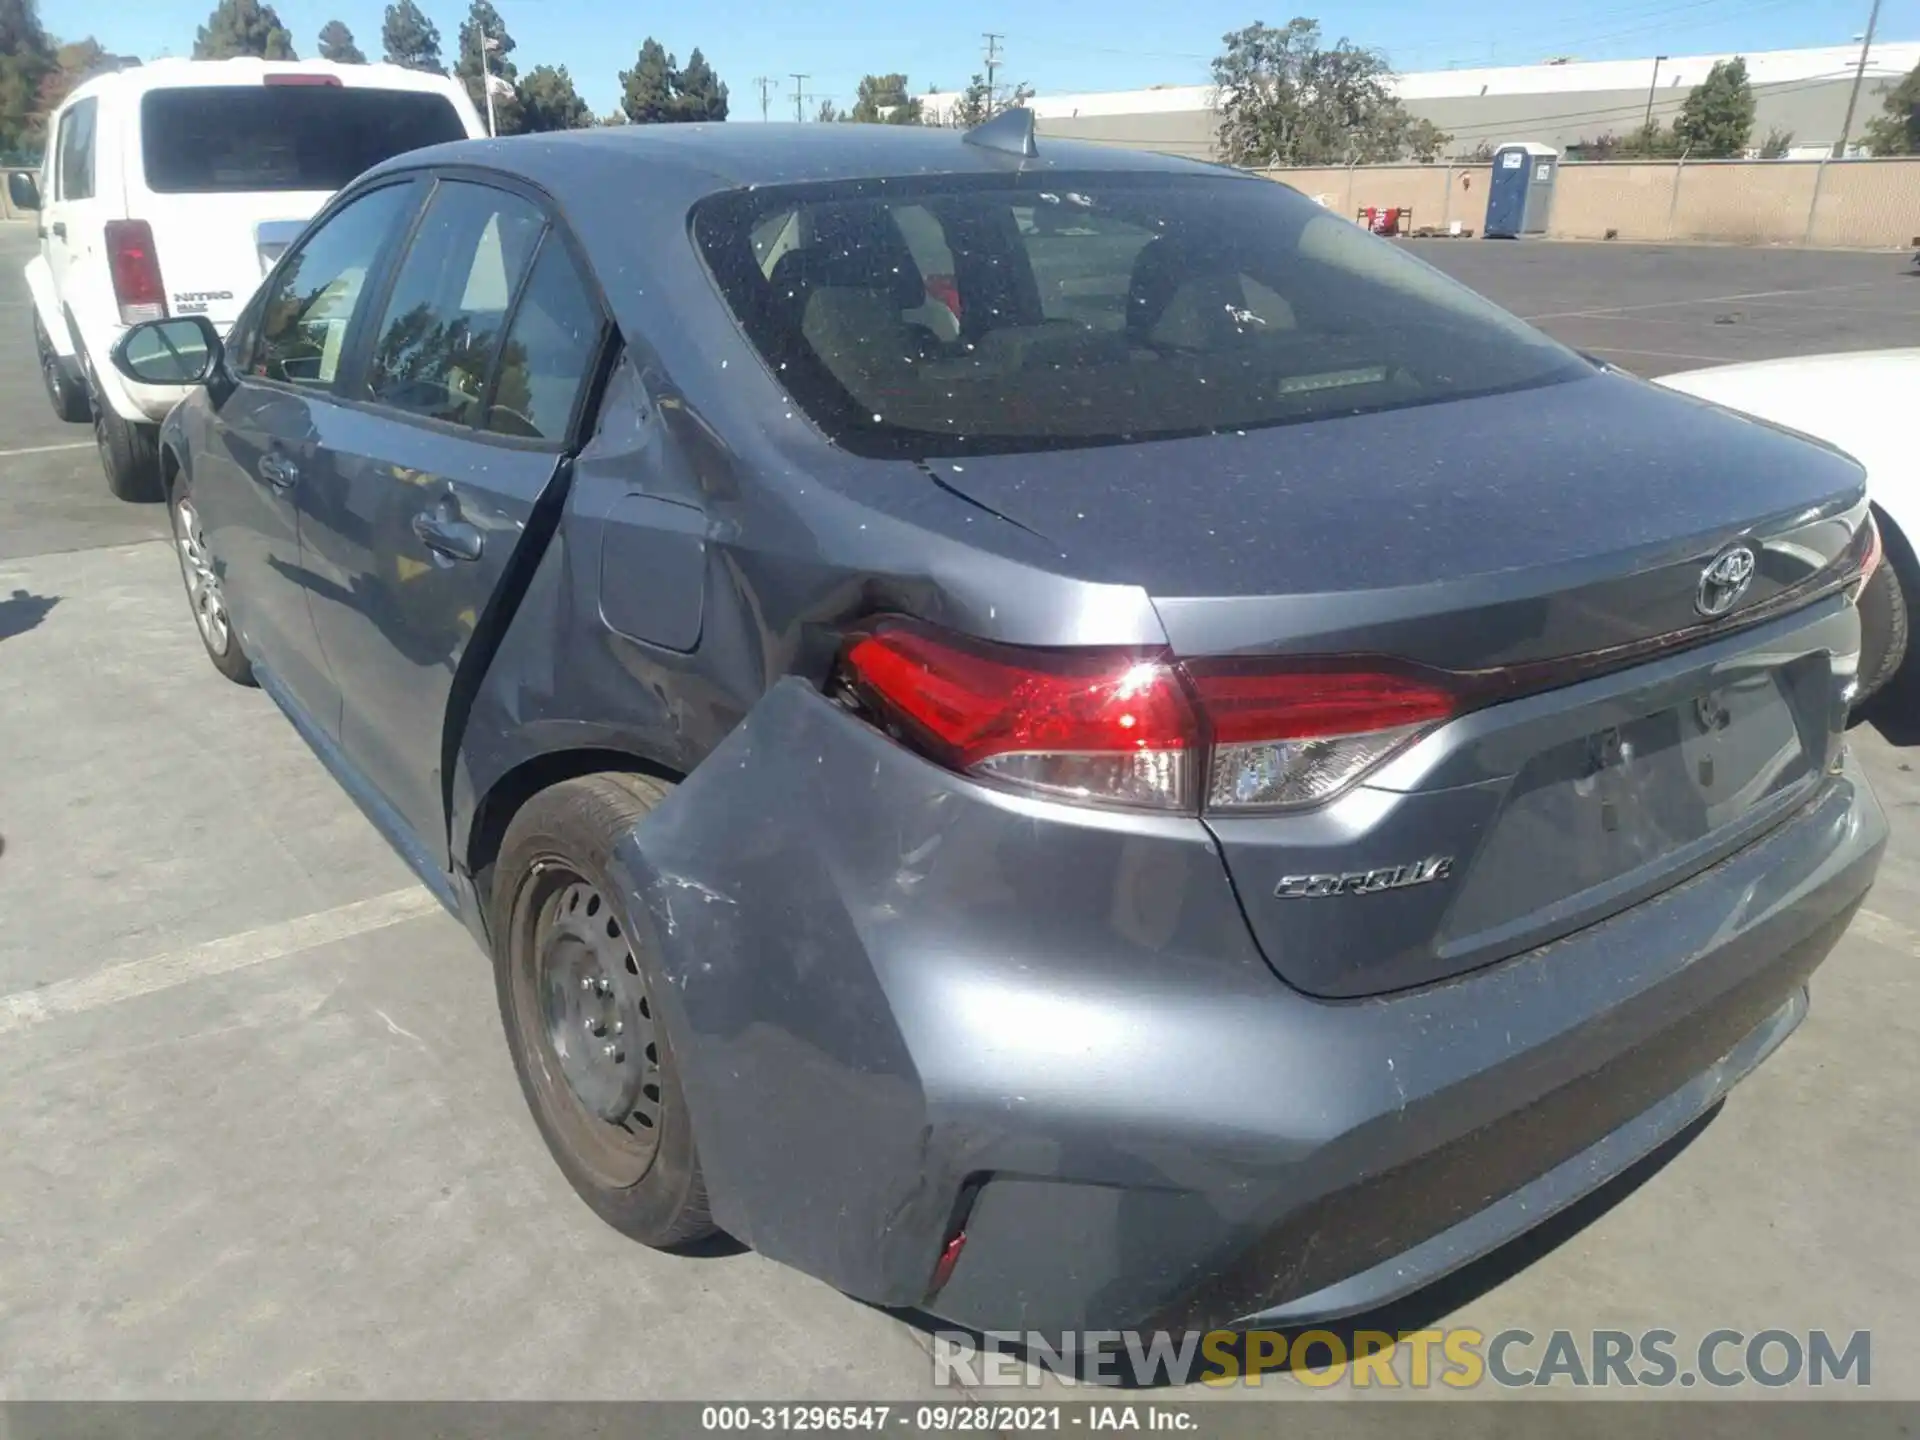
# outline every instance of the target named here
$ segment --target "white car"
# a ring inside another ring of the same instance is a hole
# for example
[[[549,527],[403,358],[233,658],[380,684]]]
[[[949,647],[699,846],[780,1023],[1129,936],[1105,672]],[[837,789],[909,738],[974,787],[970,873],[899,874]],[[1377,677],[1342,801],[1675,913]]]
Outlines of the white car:
[[[17,208],[39,211],[40,252],[26,267],[39,360],[49,397],[63,420],[92,420],[109,488],[123,499],[157,498],[156,425],[182,392],[173,387],[141,387],[123,379],[110,361],[111,349],[129,324],[167,316],[204,315],[224,332],[274,261],[334,191],[380,160],[425,145],[483,135],[486,130],[458,81],[394,66],[245,60],[164,60],[96,76],[78,86],[55,112],[41,176],[10,175],[10,195]]]
[[[1906,407],[1920,403],[1920,348],[1807,356],[1710,368],[1658,377],[1656,383],[1812,436],[1847,452],[1867,469],[1869,496],[1884,548],[1883,561],[1859,602],[1864,633],[1858,702],[1890,687],[1908,697],[1920,697],[1920,661],[1909,658],[1908,639],[1914,620],[1909,606],[1920,599],[1920,567],[1914,543],[1920,540],[1920,445],[1915,445],[1916,423]]]

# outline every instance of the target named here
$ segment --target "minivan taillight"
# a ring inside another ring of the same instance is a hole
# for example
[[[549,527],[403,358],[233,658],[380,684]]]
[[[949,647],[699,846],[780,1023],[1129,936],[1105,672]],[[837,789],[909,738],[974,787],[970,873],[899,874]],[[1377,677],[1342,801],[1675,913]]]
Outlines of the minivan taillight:
[[[857,700],[900,740],[954,771],[1070,801],[1178,811],[1215,811],[1250,811],[1314,805],[1331,798],[1421,733],[1461,710],[1459,698],[1438,681],[1362,661],[1238,660],[1182,664],[1166,654],[1124,650],[1045,650],[996,645],[941,632],[919,622],[888,618],[853,636],[843,651],[841,678]]]
[[[121,322],[131,324],[167,317],[164,288],[149,223],[144,220],[111,220],[105,224],[106,253]]]

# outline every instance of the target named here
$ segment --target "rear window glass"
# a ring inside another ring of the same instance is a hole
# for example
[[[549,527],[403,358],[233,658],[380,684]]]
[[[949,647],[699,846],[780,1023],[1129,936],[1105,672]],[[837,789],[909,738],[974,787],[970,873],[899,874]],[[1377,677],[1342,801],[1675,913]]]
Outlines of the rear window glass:
[[[1098,173],[913,179],[730,192],[700,204],[693,233],[744,331],[797,401],[833,439],[863,454],[956,454],[1098,444],[1247,429],[1532,387],[1588,373],[1572,353],[1417,260],[1281,185],[1242,177]]]
[[[431,93],[305,84],[295,85],[170,88],[151,91],[142,100],[142,148],[147,187],[159,193],[335,191],[371,166],[406,151],[466,137],[458,112],[446,97]]]

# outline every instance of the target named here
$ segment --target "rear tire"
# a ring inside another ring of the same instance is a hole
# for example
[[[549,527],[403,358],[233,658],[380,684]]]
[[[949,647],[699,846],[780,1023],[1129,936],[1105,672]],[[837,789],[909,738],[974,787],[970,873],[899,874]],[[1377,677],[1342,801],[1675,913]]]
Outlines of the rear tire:
[[[164,498],[158,455],[158,426],[127,421],[102,397],[96,377],[88,386],[96,446],[110,493],[126,502],[153,502]]]
[[[57,417],[68,424],[84,422],[90,417],[90,405],[85,386],[76,376],[72,367],[58,356],[36,310],[33,321],[37,357],[48,398]]]
[[[609,875],[609,860],[621,837],[669,794],[670,786],[636,774],[602,773],[568,780],[534,796],[517,812],[503,839],[490,891],[497,995],[510,1052],[527,1102],[549,1150],[576,1192],[608,1224],[644,1244],[662,1248],[686,1245],[714,1233],[691,1123],[667,1031],[654,1015],[651,1000],[664,983],[650,949],[626,919],[623,902]]]

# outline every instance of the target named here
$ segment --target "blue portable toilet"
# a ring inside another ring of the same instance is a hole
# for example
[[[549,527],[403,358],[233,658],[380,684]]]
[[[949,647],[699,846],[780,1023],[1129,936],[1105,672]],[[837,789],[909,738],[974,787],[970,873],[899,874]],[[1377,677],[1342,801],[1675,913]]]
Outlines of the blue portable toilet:
[[[1483,233],[1486,238],[1511,238],[1546,233],[1558,163],[1558,152],[1551,147],[1533,142],[1519,142],[1502,145],[1495,151]]]

